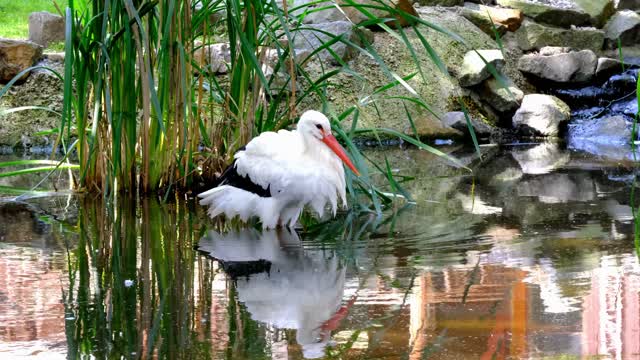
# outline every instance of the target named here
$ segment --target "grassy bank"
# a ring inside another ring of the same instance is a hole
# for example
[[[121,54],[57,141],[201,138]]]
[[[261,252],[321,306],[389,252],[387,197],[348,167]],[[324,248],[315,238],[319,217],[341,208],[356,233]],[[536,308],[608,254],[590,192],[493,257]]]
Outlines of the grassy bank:
[[[47,11],[53,13],[57,12],[52,0],[0,0],[0,37],[20,39],[24,39],[28,38],[28,19],[30,13],[40,11]]]

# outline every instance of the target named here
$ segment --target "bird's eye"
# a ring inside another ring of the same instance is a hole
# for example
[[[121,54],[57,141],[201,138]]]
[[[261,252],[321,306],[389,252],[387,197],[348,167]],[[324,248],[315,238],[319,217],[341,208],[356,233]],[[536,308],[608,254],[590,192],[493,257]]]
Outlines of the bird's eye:
[[[318,124],[316,124],[316,128],[320,130],[322,130],[322,125]]]

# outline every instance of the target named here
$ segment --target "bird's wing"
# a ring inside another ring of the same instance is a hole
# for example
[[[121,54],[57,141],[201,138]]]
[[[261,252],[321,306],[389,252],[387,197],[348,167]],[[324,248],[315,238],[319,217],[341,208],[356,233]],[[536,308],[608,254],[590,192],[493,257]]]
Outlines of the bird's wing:
[[[319,206],[320,199],[324,200],[323,204],[330,201],[335,213],[336,203],[336,193],[344,192],[344,189],[338,189],[341,182],[335,175],[329,165],[320,163],[309,157],[304,156],[304,143],[300,134],[295,131],[282,130],[276,133],[272,132],[266,132],[255,138],[247,144],[245,150],[235,154],[235,165],[237,173],[241,176],[246,176],[254,183],[264,189],[269,189],[272,196],[286,192],[288,196],[300,200],[305,203],[317,202]]]

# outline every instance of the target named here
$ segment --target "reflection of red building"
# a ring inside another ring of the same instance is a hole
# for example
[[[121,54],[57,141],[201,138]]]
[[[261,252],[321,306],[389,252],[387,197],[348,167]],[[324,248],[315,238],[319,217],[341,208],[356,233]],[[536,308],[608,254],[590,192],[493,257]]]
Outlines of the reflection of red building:
[[[621,264],[616,263],[620,258],[612,257],[606,257],[601,260],[600,266],[593,271],[591,282],[591,291],[584,299],[583,305],[582,340],[582,352],[583,356],[605,355],[612,359],[640,359],[640,268],[636,258],[631,255],[621,258]]]
[[[401,311],[394,307],[399,304],[388,305],[360,303],[353,316],[366,312],[371,319],[398,311],[398,317],[388,329],[367,329],[368,349],[351,350],[348,354],[393,358],[402,356],[409,345],[409,359],[452,359],[508,359],[537,358],[562,355],[592,357],[604,356],[615,359],[640,359],[640,266],[636,257],[632,255],[603,258],[599,267],[587,273],[553,274],[549,276],[534,276],[524,269],[492,264],[481,264],[474,270],[473,266],[425,272],[417,277],[407,306]],[[556,276],[578,276],[568,283],[574,293],[569,297],[563,295]],[[582,287],[584,277],[592,276],[590,290]],[[345,328],[358,329],[358,323],[350,323]],[[530,269],[535,273],[541,271],[541,267],[535,266]],[[383,299],[389,295],[385,289],[381,289]],[[576,306],[558,306],[554,304],[572,304]]]
[[[61,353],[66,353],[65,338],[64,307],[61,293],[63,277],[64,258],[62,254],[56,254],[46,253],[35,248],[6,246],[0,253],[0,358],[11,355],[2,354],[18,354],[27,355],[34,352],[56,350]]]

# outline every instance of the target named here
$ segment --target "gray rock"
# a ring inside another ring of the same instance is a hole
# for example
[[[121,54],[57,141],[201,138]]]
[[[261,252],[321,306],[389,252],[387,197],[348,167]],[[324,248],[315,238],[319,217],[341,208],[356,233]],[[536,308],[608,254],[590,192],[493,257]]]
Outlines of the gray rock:
[[[607,46],[610,48],[614,48],[618,46],[618,40],[619,38],[622,46],[632,45],[636,45],[640,44],[640,14],[630,10],[626,10],[616,13],[606,24],[604,28],[607,41]]]
[[[579,83],[586,82],[592,79],[595,74],[597,63],[597,56],[592,50],[584,50],[582,51],[546,56],[535,54],[530,54],[522,56],[518,62],[518,69],[523,72],[541,79],[549,80],[561,83]]]
[[[473,50],[466,53],[461,66],[457,75],[460,85],[466,87],[477,85],[491,76],[489,69],[489,65],[494,67],[498,72],[504,64],[504,60],[501,50]]]
[[[631,10],[640,10],[640,0],[617,0],[617,6],[616,4],[617,9],[622,10],[626,10],[624,9]]]
[[[539,94],[531,94],[524,96],[521,107],[518,109],[512,119],[514,128],[524,133],[532,135],[548,136],[553,137],[558,135],[560,125],[569,120],[571,114],[570,109],[567,105],[555,96]]]
[[[516,33],[518,45],[522,50],[527,51],[538,49],[548,46],[568,47],[574,49],[588,49],[596,52],[602,49],[604,42],[604,31],[592,28],[576,28],[566,29],[542,25],[528,20],[525,20],[520,28]]]
[[[601,57],[603,58],[598,58],[596,70],[596,75],[597,77],[610,75],[618,71],[618,70],[622,70],[622,64],[619,60],[615,59]]]
[[[442,122],[444,126],[450,127],[459,131],[466,135],[469,134],[469,130],[464,112],[458,111],[454,112],[449,112],[444,114],[442,118]],[[494,129],[489,125],[483,122],[470,117],[470,122],[473,128],[476,135],[482,137],[490,136]]]
[[[48,47],[50,43],[64,41],[65,39],[65,21],[63,17],[47,12],[34,12],[29,15],[29,40],[45,47]]]
[[[482,98],[486,101],[496,110],[502,113],[505,113],[515,111],[520,105],[523,99],[524,95],[523,91],[518,88],[510,79],[503,77],[506,83],[502,84],[496,79],[492,77],[486,80],[481,87],[481,92]]]
[[[7,83],[22,71],[34,65],[35,62],[42,56],[43,48],[39,45],[29,41],[5,39],[0,38],[0,83]],[[29,74],[25,74],[20,80],[24,80]]]
[[[373,42],[373,35],[371,31],[359,28],[355,28],[352,23],[345,21],[337,21],[335,22],[311,25],[315,30],[300,30],[293,33],[293,43],[295,48],[301,48],[315,50],[321,47],[327,42],[332,39],[331,35],[325,33],[329,33],[335,36],[344,36],[344,38],[358,45],[362,45],[365,42]],[[331,46],[331,50],[343,61],[348,61],[354,58],[358,53],[358,49],[339,41]],[[340,64],[328,50],[322,50],[318,55],[323,61],[329,61],[334,64]]]

